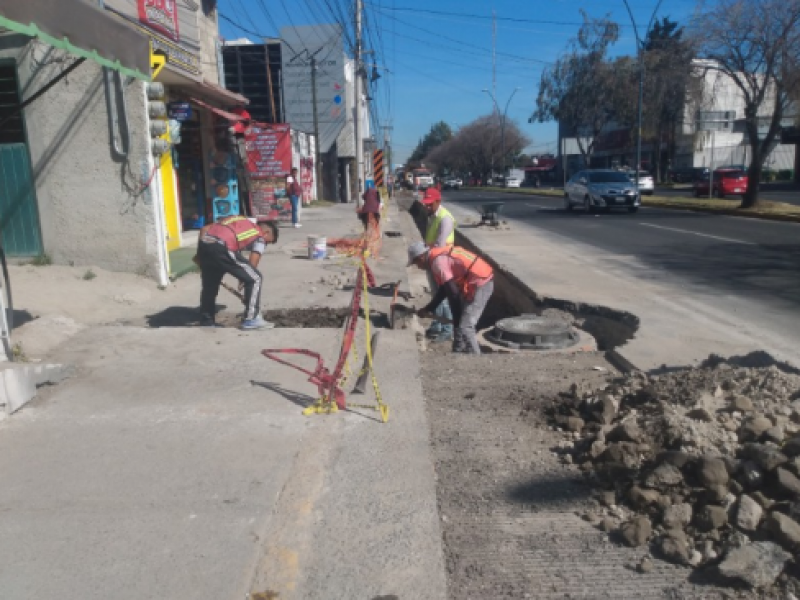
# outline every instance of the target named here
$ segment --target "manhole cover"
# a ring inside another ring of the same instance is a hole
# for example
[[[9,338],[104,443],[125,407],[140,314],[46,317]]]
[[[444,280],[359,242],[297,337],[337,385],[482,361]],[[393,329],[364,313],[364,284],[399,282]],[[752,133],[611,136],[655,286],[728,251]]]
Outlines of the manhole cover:
[[[535,315],[525,315],[503,319],[497,322],[492,330],[487,333],[485,337],[492,342],[509,348],[520,349],[543,350],[565,348],[576,344],[579,340],[579,336],[569,323],[556,319],[551,319]]]

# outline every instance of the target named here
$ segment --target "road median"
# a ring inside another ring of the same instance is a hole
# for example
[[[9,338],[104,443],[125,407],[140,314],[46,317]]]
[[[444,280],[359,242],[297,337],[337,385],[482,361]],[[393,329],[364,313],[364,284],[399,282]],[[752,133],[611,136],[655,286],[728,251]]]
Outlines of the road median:
[[[654,195],[642,198],[642,206],[678,210],[687,210],[727,216],[733,216],[766,220],[788,222],[800,222],[800,207],[786,203],[762,200],[757,209],[740,209],[740,200],[724,199],[680,198]],[[563,197],[563,190],[558,189],[524,188],[516,188],[485,187],[481,188],[463,188],[475,191],[479,190],[546,197]]]

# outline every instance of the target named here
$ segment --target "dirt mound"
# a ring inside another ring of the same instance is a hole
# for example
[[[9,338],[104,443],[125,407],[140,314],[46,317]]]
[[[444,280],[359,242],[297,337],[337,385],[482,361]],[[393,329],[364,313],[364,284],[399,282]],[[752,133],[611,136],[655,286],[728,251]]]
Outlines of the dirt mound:
[[[800,375],[755,356],[730,363],[713,356],[700,367],[652,376],[640,373],[612,380],[600,391],[586,390],[577,384],[550,407],[549,415],[567,438],[559,445],[565,462],[574,462],[595,479],[598,486],[596,497],[601,507],[585,517],[629,546],[648,546],[657,557],[696,568],[696,576],[728,581],[731,585],[760,589],[773,599],[800,593],[800,561],[792,556],[800,550]]]

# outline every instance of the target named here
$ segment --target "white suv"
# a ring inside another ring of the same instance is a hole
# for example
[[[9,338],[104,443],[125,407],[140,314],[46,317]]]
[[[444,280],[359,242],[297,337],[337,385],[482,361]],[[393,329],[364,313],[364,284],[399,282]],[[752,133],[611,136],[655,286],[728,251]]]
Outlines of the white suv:
[[[632,171],[627,174],[635,185],[637,174],[640,194],[653,195],[654,191],[654,180],[651,174],[645,171],[640,171],[637,173]]]

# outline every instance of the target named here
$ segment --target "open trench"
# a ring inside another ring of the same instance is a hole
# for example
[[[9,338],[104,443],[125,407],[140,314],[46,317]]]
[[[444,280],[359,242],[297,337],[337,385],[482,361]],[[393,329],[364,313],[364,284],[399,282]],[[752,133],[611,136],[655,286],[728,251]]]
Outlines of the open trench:
[[[604,306],[588,304],[538,295],[512,273],[504,269],[489,255],[484,252],[458,230],[456,236],[456,244],[479,255],[493,267],[495,285],[493,294],[478,324],[478,329],[484,329],[492,326],[501,319],[526,314],[534,314],[541,315],[546,309],[555,309],[571,315],[574,325],[593,336],[597,342],[599,350],[610,351],[624,344],[634,336],[639,326],[639,318],[630,313]],[[410,207],[409,212],[420,232],[424,235],[427,224],[427,216],[421,204],[415,201]]]
[[[659,561],[650,573],[637,573],[634,567],[648,551],[620,546],[580,517],[595,505],[591,476],[561,458],[564,434],[549,426],[544,410],[574,386],[583,389],[600,389],[610,376],[616,376],[617,365],[609,360],[615,349],[633,337],[640,323],[635,315],[611,308],[540,296],[459,233],[457,244],[483,256],[495,269],[495,292],[478,327],[491,327],[498,319],[556,309],[570,314],[575,324],[596,338],[600,351],[565,354],[528,352],[486,354],[480,358],[433,351],[422,352],[421,368],[437,479],[437,492],[448,577],[448,595],[452,600],[523,599],[715,599],[725,597],[717,589],[701,589],[688,581],[689,570]],[[416,202],[409,211],[417,227],[424,232],[425,214]]]

